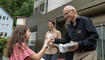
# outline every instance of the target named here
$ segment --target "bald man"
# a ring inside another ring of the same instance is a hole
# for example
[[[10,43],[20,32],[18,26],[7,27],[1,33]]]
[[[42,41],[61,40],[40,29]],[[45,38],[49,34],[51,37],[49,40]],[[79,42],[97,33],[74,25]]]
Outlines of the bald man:
[[[63,10],[64,17],[68,20],[66,21],[69,21],[69,24],[67,24],[67,29],[65,37],[62,39],[53,39],[53,43],[60,44],[60,43],[64,44],[66,43],[70,43],[70,41],[74,42],[76,44],[70,47],[69,48],[70,51],[74,52],[74,56],[73,60],[97,60],[96,44],[97,38],[98,40],[98,35],[92,21],[87,17],[83,16],[80,16],[78,15],[76,10],[73,6],[69,5],[67,6],[65,6]],[[69,58],[65,60],[70,60],[70,58]],[[67,54],[69,54],[68,52]],[[69,55],[68,57],[70,57]]]

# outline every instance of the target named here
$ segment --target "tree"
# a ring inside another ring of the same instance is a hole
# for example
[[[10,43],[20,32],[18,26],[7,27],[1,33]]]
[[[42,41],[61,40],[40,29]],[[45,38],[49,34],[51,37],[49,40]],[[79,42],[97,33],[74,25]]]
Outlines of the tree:
[[[33,13],[33,8],[34,0],[0,0],[0,6],[4,8],[14,19],[15,20],[16,20],[16,16],[23,16],[28,17],[32,15]],[[14,26],[16,23],[17,22],[14,22]]]

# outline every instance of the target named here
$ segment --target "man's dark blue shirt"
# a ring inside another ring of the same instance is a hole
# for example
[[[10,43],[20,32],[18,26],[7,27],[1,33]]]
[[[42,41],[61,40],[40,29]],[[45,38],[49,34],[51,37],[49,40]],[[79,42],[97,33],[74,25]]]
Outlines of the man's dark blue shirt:
[[[82,16],[78,16],[76,19],[76,23],[75,27],[74,25],[71,21],[70,24],[67,25],[67,30],[64,38],[62,39],[55,39],[55,42],[53,42],[58,44],[61,43],[63,44],[68,43],[71,41],[78,42],[78,46],[79,46],[78,50],[75,50],[80,52],[85,51],[91,51],[96,49],[96,42],[98,38],[98,35],[96,30],[94,26],[92,21],[87,17]]]

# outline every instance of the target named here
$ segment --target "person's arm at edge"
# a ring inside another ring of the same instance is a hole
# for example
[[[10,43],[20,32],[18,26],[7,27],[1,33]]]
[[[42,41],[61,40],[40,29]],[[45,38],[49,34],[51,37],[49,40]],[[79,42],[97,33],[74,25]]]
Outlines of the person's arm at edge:
[[[61,36],[61,32],[59,31],[57,31],[57,38],[59,39],[63,38]],[[54,46],[58,46],[58,44],[54,44]]]
[[[45,42],[41,50],[36,54],[29,56],[34,60],[38,60],[42,58],[44,54],[44,52],[46,48],[48,43]]]
[[[54,41],[55,44],[61,44],[59,43],[64,44],[70,42],[70,39],[68,35],[68,32],[66,32],[65,37],[61,39],[59,39],[55,38]]]

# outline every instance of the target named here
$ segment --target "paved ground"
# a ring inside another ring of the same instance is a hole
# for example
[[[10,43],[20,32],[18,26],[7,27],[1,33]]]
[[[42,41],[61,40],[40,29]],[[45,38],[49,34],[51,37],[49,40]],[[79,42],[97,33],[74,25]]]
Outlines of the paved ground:
[[[2,60],[8,60],[8,58],[3,56]]]

